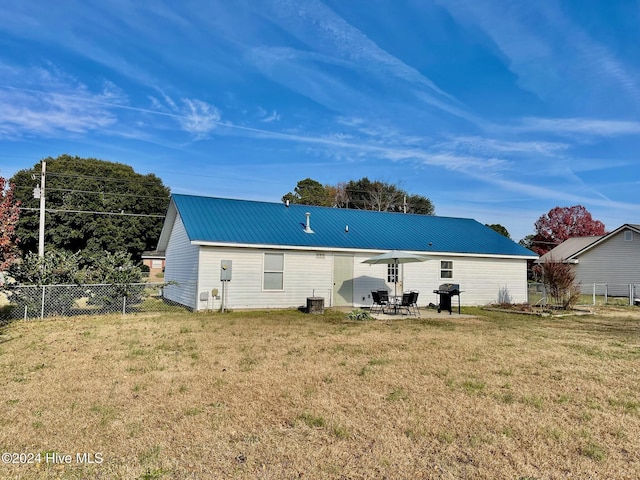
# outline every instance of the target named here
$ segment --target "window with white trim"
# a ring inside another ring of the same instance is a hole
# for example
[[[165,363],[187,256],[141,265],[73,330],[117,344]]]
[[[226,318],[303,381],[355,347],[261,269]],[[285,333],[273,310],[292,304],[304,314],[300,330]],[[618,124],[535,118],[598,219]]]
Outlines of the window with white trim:
[[[284,254],[280,253],[264,253],[264,260],[263,285],[263,290],[283,290],[284,286]]]
[[[442,279],[452,279],[453,277],[453,262],[451,261],[441,261],[441,273],[440,275]]]
[[[625,230],[624,235],[624,240],[629,242],[632,241],[633,241],[633,232],[630,230]]]

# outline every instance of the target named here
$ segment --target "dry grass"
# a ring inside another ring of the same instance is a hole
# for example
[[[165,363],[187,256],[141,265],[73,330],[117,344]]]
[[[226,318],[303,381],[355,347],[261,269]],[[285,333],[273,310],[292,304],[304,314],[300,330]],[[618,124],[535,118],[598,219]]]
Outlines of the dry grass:
[[[172,314],[126,317],[103,317],[15,323],[5,328],[0,337],[0,451],[41,454],[41,463],[19,466],[0,464],[1,478],[184,479],[188,478],[331,479],[530,479],[601,478],[634,479],[640,477],[640,320],[623,316],[588,316],[553,319],[474,310],[478,318],[453,320],[444,315],[436,320],[347,321],[344,314],[307,315],[296,312],[260,312],[200,315]],[[103,454],[102,464],[77,464],[75,454]],[[46,464],[44,455],[72,454],[71,465]]]

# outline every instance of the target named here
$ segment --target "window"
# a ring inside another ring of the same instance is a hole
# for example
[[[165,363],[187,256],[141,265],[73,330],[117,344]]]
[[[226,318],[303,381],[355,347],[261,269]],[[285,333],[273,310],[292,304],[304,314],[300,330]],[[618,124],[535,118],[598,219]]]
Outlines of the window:
[[[264,266],[263,289],[266,290],[283,290],[284,264],[284,254],[272,253],[264,253]]]
[[[397,283],[398,277],[398,264],[388,264],[387,267],[387,282],[392,283]]]
[[[633,241],[633,232],[629,230],[626,230],[624,233],[624,240],[627,241]]]
[[[451,261],[441,261],[441,278],[445,279],[449,279],[453,278],[453,262]]]

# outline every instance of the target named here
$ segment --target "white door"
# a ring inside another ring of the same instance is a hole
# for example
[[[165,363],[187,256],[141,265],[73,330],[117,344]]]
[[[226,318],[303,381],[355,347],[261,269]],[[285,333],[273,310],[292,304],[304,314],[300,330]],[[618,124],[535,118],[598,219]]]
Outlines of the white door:
[[[333,306],[353,306],[353,267],[354,257],[352,256],[340,255],[334,255],[334,261],[333,284]]]

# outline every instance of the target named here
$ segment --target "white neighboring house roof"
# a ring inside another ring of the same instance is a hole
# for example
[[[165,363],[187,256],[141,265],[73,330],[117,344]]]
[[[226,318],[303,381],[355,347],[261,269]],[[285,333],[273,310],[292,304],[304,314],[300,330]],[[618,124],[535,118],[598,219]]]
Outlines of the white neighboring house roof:
[[[579,237],[569,238],[540,257],[535,263],[545,263],[546,261],[565,262],[573,263],[573,258],[576,254],[603,237],[604,236],[590,236],[588,237]]]
[[[577,237],[568,239],[536,260],[535,263],[543,263],[549,260],[560,261],[568,263],[577,263],[579,255],[597,246],[606,241],[613,236],[627,229],[640,234],[640,224],[624,224],[613,231],[601,236]]]

